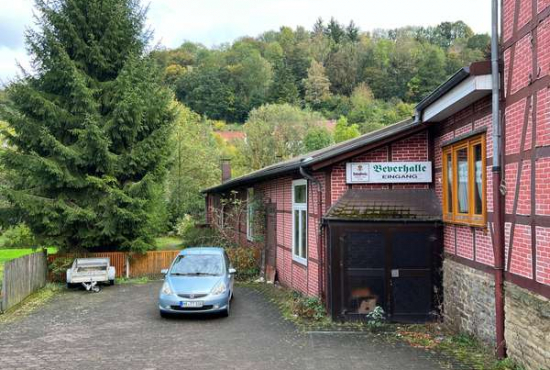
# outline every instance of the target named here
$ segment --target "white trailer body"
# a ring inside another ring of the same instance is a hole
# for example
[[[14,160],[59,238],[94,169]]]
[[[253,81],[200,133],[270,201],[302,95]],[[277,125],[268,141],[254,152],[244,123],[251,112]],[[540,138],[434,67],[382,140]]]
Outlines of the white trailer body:
[[[114,266],[110,266],[110,259],[106,257],[104,258],[78,258],[74,260],[72,266],[68,269],[66,274],[68,286],[73,286],[77,284],[81,284],[88,290],[98,291],[100,289],[97,286],[98,283],[107,283],[114,284],[116,272]]]

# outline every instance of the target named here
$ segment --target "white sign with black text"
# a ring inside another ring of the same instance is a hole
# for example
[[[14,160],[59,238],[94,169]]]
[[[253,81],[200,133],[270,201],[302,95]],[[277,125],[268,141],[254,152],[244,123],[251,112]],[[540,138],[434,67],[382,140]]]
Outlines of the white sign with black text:
[[[432,162],[427,161],[425,162],[348,162],[346,168],[346,180],[348,184],[375,183],[428,183],[432,182]]]

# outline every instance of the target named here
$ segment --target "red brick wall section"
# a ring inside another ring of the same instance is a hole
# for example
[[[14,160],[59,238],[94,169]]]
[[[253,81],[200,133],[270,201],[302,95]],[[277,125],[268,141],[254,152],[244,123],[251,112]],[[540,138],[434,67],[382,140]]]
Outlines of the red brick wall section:
[[[505,111],[504,129],[505,157],[504,177],[506,181],[507,192],[505,198],[506,220],[505,228],[506,242],[506,265],[510,273],[543,284],[550,285],[550,265],[549,242],[550,228],[546,227],[548,222],[539,223],[540,218],[547,221],[550,214],[550,158],[546,155],[532,157],[531,153],[547,153],[550,149],[550,82],[550,25],[550,17],[543,18],[540,12],[548,11],[550,0],[504,0],[502,16],[504,45]]]
[[[442,204],[442,145],[452,139],[458,136],[470,133],[474,130],[486,129],[486,151],[488,159],[492,157],[490,98],[484,98],[459,112],[442,122],[438,122],[434,142],[435,190]],[[487,265],[492,265],[494,261],[491,234],[489,230],[491,224],[490,222],[484,227],[475,227],[448,224],[444,224],[444,249],[446,253],[454,255]],[[491,194],[492,189],[490,180],[491,168],[489,165],[485,171],[488,175],[487,188],[487,212],[492,212],[493,206]]]
[[[403,162],[410,161],[428,161],[428,145],[427,132],[423,131],[412,136],[371,151],[353,158],[347,162],[376,162],[399,161]],[[331,197],[333,205],[345,193],[348,188],[361,189],[374,189],[427,188],[427,184],[362,184],[346,184],[346,162],[344,162],[333,166],[331,174],[331,186],[332,192]]]
[[[318,250],[319,240],[319,232],[318,201],[319,197],[317,185],[309,183],[308,190],[308,257],[307,266],[293,260],[292,255],[292,177],[284,177],[262,183],[254,188],[261,188],[265,202],[276,203],[277,249],[276,269],[279,281],[284,285],[292,288],[306,295],[319,296],[319,280],[318,276],[319,262]],[[323,172],[314,175],[321,184],[322,211],[326,210],[325,199],[325,176]]]
[[[537,273],[536,280],[537,281],[544,284],[550,285],[550,229],[545,227],[536,227],[536,236],[538,244],[536,254],[536,269]]]

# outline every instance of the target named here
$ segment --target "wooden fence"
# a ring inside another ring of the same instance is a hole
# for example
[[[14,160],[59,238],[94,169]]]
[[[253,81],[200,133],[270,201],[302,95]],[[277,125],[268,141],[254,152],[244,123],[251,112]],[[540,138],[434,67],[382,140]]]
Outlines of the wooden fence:
[[[150,251],[143,254],[124,252],[104,252],[81,254],[54,254],[48,256],[48,261],[51,265],[55,261],[62,258],[72,262],[73,259],[78,257],[82,258],[89,257],[109,257],[111,265],[115,267],[117,278],[125,277],[130,278],[161,276],[160,271],[169,267],[171,263],[178,254],[180,250],[168,250],[166,251]]]
[[[162,269],[167,269],[178,254],[180,252],[176,250],[171,250],[169,251],[153,251],[140,255],[135,254],[129,257],[129,277],[150,277],[159,276]]]
[[[24,300],[30,294],[41,288],[46,284],[47,276],[47,263],[46,252],[42,251],[27,255],[8,261],[4,263],[4,271],[2,285],[2,295],[0,311],[4,311]]]

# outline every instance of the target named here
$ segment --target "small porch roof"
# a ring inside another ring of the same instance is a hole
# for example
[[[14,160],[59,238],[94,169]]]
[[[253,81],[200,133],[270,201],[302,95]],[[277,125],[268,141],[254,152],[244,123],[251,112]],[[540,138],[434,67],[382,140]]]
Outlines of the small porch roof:
[[[409,221],[413,222],[426,221],[439,221],[442,219],[441,208],[438,197],[433,189],[388,189],[378,190],[356,189],[349,189],[329,210],[323,219],[330,221]]]

